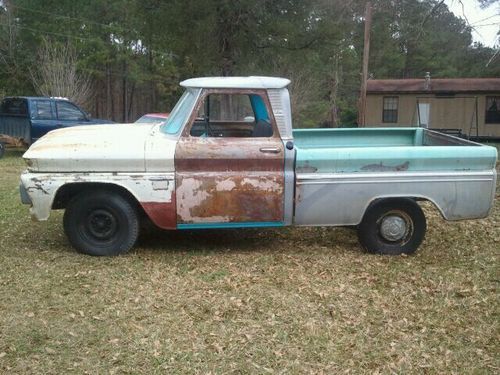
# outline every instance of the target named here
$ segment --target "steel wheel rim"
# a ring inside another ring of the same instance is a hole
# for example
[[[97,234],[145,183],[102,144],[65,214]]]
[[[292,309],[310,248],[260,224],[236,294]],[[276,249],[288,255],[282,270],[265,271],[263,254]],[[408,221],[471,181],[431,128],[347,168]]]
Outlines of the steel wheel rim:
[[[87,217],[85,228],[87,232],[92,237],[98,240],[103,241],[108,240],[113,237],[116,233],[118,229],[118,223],[116,217],[110,212],[106,210],[102,209],[91,211]]]
[[[378,220],[378,231],[381,238],[389,243],[407,243],[413,232],[413,223],[409,215],[402,211],[396,210],[388,212]]]

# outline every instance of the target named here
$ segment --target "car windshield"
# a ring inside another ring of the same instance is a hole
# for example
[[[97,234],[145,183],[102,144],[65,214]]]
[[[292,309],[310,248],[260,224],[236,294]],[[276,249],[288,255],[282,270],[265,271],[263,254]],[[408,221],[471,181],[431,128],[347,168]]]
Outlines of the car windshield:
[[[193,107],[194,106],[199,95],[200,89],[187,89],[177,103],[166,121],[161,127],[161,131],[168,134],[177,134],[184,125],[192,111]]]

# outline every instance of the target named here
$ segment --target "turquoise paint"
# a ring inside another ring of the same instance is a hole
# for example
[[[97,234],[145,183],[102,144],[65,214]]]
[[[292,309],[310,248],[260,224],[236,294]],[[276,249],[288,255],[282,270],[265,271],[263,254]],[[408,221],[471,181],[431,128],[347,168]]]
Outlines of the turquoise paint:
[[[327,129],[293,130],[297,153],[296,168],[297,173],[339,173],[372,172],[423,171],[449,171],[490,170],[495,167],[497,152],[495,148],[467,141],[447,137],[444,145],[440,145],[441,141],[422,128],[365,128],[361,129]]]
[[[221,223],[204,223],[182,224],[177,224],[177,229],[216,229],[239,228],[245,228],[268,227],[280,227],[284,226],[284,222],[225,222]]]
[[[255,120],[257,122],[260,120],[264,120],[268,122],[269,122],[269,117],[265,104],[260,95],[253,94],[249,96],[252,108],[254,112]]]

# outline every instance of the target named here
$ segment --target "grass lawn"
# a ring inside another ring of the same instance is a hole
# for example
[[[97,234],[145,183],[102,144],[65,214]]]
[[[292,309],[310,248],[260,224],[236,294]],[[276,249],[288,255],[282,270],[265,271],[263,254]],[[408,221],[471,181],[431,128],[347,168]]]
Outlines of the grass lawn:
[[[61,213],[57,212],[45,223],[31,223],[27,206],[21,205],[18,192],[19,174],[24,168],[19,152],[9,150],[0,163],[0,373],[205,373],[336,373],[342,371],[358,373],[500,373],[499,314],[500,194],[489,218],[470,222],[445,222],[432,207],[425,206],[429,227],[424,244],[413,257],[383,257],[361,253],[354,230],[340,228],[238,230],[186,232],[154,232],[141,237],[138,245],[129,255],[112,258],[97,258],[77,254],[69,245],[63,233]]]

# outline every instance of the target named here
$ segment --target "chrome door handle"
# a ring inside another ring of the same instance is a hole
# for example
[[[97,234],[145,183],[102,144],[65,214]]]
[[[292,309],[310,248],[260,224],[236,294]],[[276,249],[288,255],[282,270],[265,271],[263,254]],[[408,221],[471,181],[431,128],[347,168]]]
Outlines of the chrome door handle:
[[[262,147],[261,149],[260,147],[260,152],[265,153],[270,153],[277,154],[281,152],[281,149],[277,147]]]

